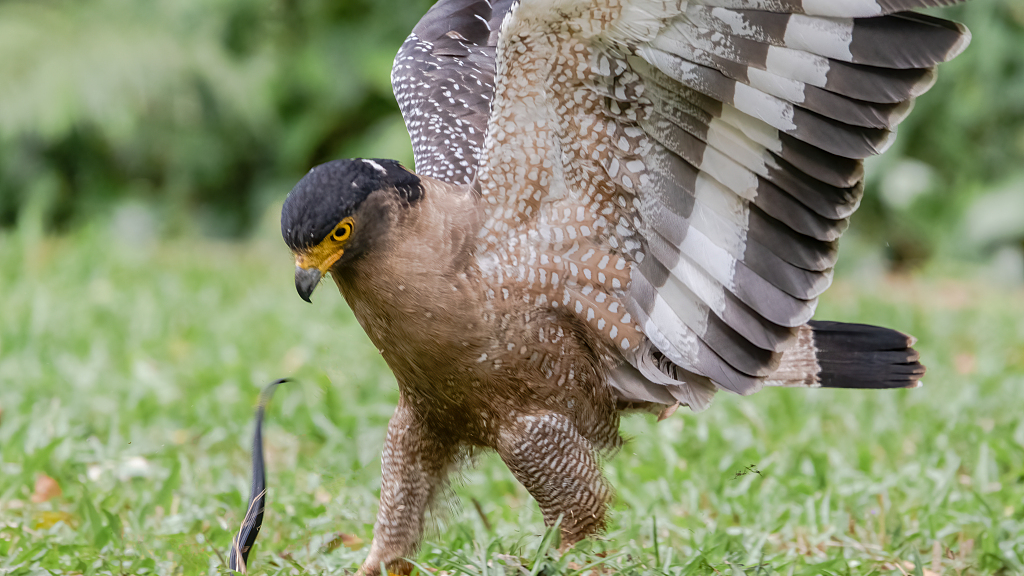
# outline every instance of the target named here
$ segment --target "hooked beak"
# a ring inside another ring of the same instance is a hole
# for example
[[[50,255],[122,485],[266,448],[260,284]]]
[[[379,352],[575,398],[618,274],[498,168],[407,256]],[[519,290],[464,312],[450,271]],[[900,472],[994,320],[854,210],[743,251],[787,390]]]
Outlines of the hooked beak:
[[[300,297],[307,302],[311,302],[310,297],[317,286],[322,276],[321,271],[315,267],[305,268],[296,265],[295,274],[295,283],[296,289]]]

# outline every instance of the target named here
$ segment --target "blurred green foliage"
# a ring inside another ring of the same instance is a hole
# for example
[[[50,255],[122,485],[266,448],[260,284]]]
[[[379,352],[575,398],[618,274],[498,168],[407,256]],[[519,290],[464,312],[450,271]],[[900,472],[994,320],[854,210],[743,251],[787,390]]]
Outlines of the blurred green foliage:
[[[271,201],[279,200],[305,171],[317,163],[341,156],[392,157],[411,165],[411,150],[389,86],[390,63],[399,45],[431,3],[427,0],[5,0],[0,7],[0,227],[11,227],[23,219],[60,232],[110,212],[120,201],[131,200],[160,215],[152,221],[162,235],[198,230],[224,236],[244,234]],[[869,167],[869,189],[854,230],[876,247],[887,245],[889,260],[914,264],[936,253],[968,255],[1024,239],[1024,216],[1009,219],[995,238],[988,232],[991,218],[1007,220],[1001,200],[975,205],[991,193],[1024,198],[1024,2],[1017,0],[978,0],[934,13],[965,22],[973,31],[973,44],[961,57],[941,68],[939,81],[904,124],[894,149]]]
[[[27,214],[51,229],[63,230],[108,211],[117,200],[136,199],[160,209],[162,231],[175,232],[197,215],[212,214],[207,232],[238,234],[263,208],[268,198],[280,198],[310,166],[343,155],[392,155],[411,164],[411,152],[390,88],[390,65],[396,50],[431,2],[406,0],[165,0],[139,3],[131,0],[0,1],[0,220],[1,226],[11,226]]]
[[[914,110],[899,129],[899,135],[892,149],[881,157],[870,160],[867,167],[867,193],[855,220],[858,233],[884,242],[893,261],[915,264],[937,252],[943,255],[975,256],[1005,241],[1015,242],[1018,250],[1024,237],[1024,211],[1020,212],[1015,231],[998,239],[970,232],[972,227],[988,228],[990,220],[998,220],[1006,206],[1001,201],[983,214],[976,208],[984,196],[1008,192],[1024,201],[1024,3],[1019,0],[979,0],[930,13],[965,23],[973,33],[970,47],[954,61],[940,66],[937,84],[917,102]]]

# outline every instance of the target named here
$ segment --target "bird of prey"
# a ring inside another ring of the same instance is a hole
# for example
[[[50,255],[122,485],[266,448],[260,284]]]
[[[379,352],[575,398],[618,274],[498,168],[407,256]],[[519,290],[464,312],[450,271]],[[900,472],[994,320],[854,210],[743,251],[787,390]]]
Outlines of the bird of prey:
[[[417,173],[381,159],[336,160],[313,168],[284,200],[281,224],[284,240],[295,256],[295,288],[306,301],[327,272],[394,373],[402,393],[383,446],[380,508],[363,574],[402,569],[421,538],[425,510],[461,457],[476,449],[494,449],[538,503],[548,525],[561,518],[562,545],[569,545],[603,528],[610,492],[599,468],[599,457],[620,445],[618,422],[623,411],[644,410],[667,415],[680,405],[703,411],[719,389],[747,396],[765,387],[914,388],[924,371],[910,337],[886,328],[811,320],[818,297],[830,284],[839,238],[863,196],[863,158],[885,151],[916,98],[934,84],[936,66],[962,52],[971,37],[964,26],[909,10],[956,3],[949,0],[444,0],[428,11],[398,52],[392,72],[393,87],[413,143]]]

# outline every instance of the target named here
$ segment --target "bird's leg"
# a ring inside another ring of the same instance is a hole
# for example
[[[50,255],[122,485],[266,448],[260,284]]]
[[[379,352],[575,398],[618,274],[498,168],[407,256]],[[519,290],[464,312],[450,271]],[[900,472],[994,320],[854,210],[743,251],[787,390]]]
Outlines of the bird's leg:
[[[511,424],[503,428],[499,436],[497,449],[503,460],[515,476],[538,502],[547,525],[552,526],[561,515],[562,546],[571,545],[604,527],[607,502],[612,494],[602,475],[591,443],[580,434],[568,418],[558,414],[547,413],[538,415],[520,416]]]
[[[434,437],[421,422],[417,422],[410,408],[402,400],[389,423],[382,459],[382,484],[379,511],[369,554],[357,574],[367,576],[379,575],[382,562],[392,573],[409,573],[412,567],[403,559],[415,551],[422,536],[425,511],[438,489],[443,484],[449,468],[455,461],[457,447]]]

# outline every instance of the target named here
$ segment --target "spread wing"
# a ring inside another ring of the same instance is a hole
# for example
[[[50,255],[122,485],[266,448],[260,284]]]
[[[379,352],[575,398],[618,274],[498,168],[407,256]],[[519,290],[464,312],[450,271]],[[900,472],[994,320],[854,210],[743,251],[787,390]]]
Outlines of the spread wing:
[[[493,90],[495,48],[501,20],[512,4],[512,0],[442,0],[428,11],[411,33],[397,55],[392,71],[393,88],[412,140],[417,173],[460,185],[471,182],[480,162]]]
[[[863,158],[885,151],[914,100],[934,82],[934,67],[965,49],[970,35],[961,25],[903,10],[952,3],[948,0],[522,0],[504,21],[497,46],[494,89],[478,181],[487,214],[480,252],[502,285],[522,286],[522,299],[576,313],[633,367],[632,384],[612,378],[625,399],[704,406],[717,387],[748,395],[779,374],[783,351],[794,344],[831,279],[837,242],[862,196]],[[470,171],[443,167],[479,149],[471,147],[461,155],[425,162],[429,168],[471,179]],[[481,107],[465,106],[472,130],[465,140],[477,143]],[[437,142],[449,133],[413,128],[414,142]],[[472,49],[459,68],[448,66],[441,78],[471,69]],[[455,97],[437,116],[460,114],[462,102]],[[422,143],[416,162],[444,153]]]

